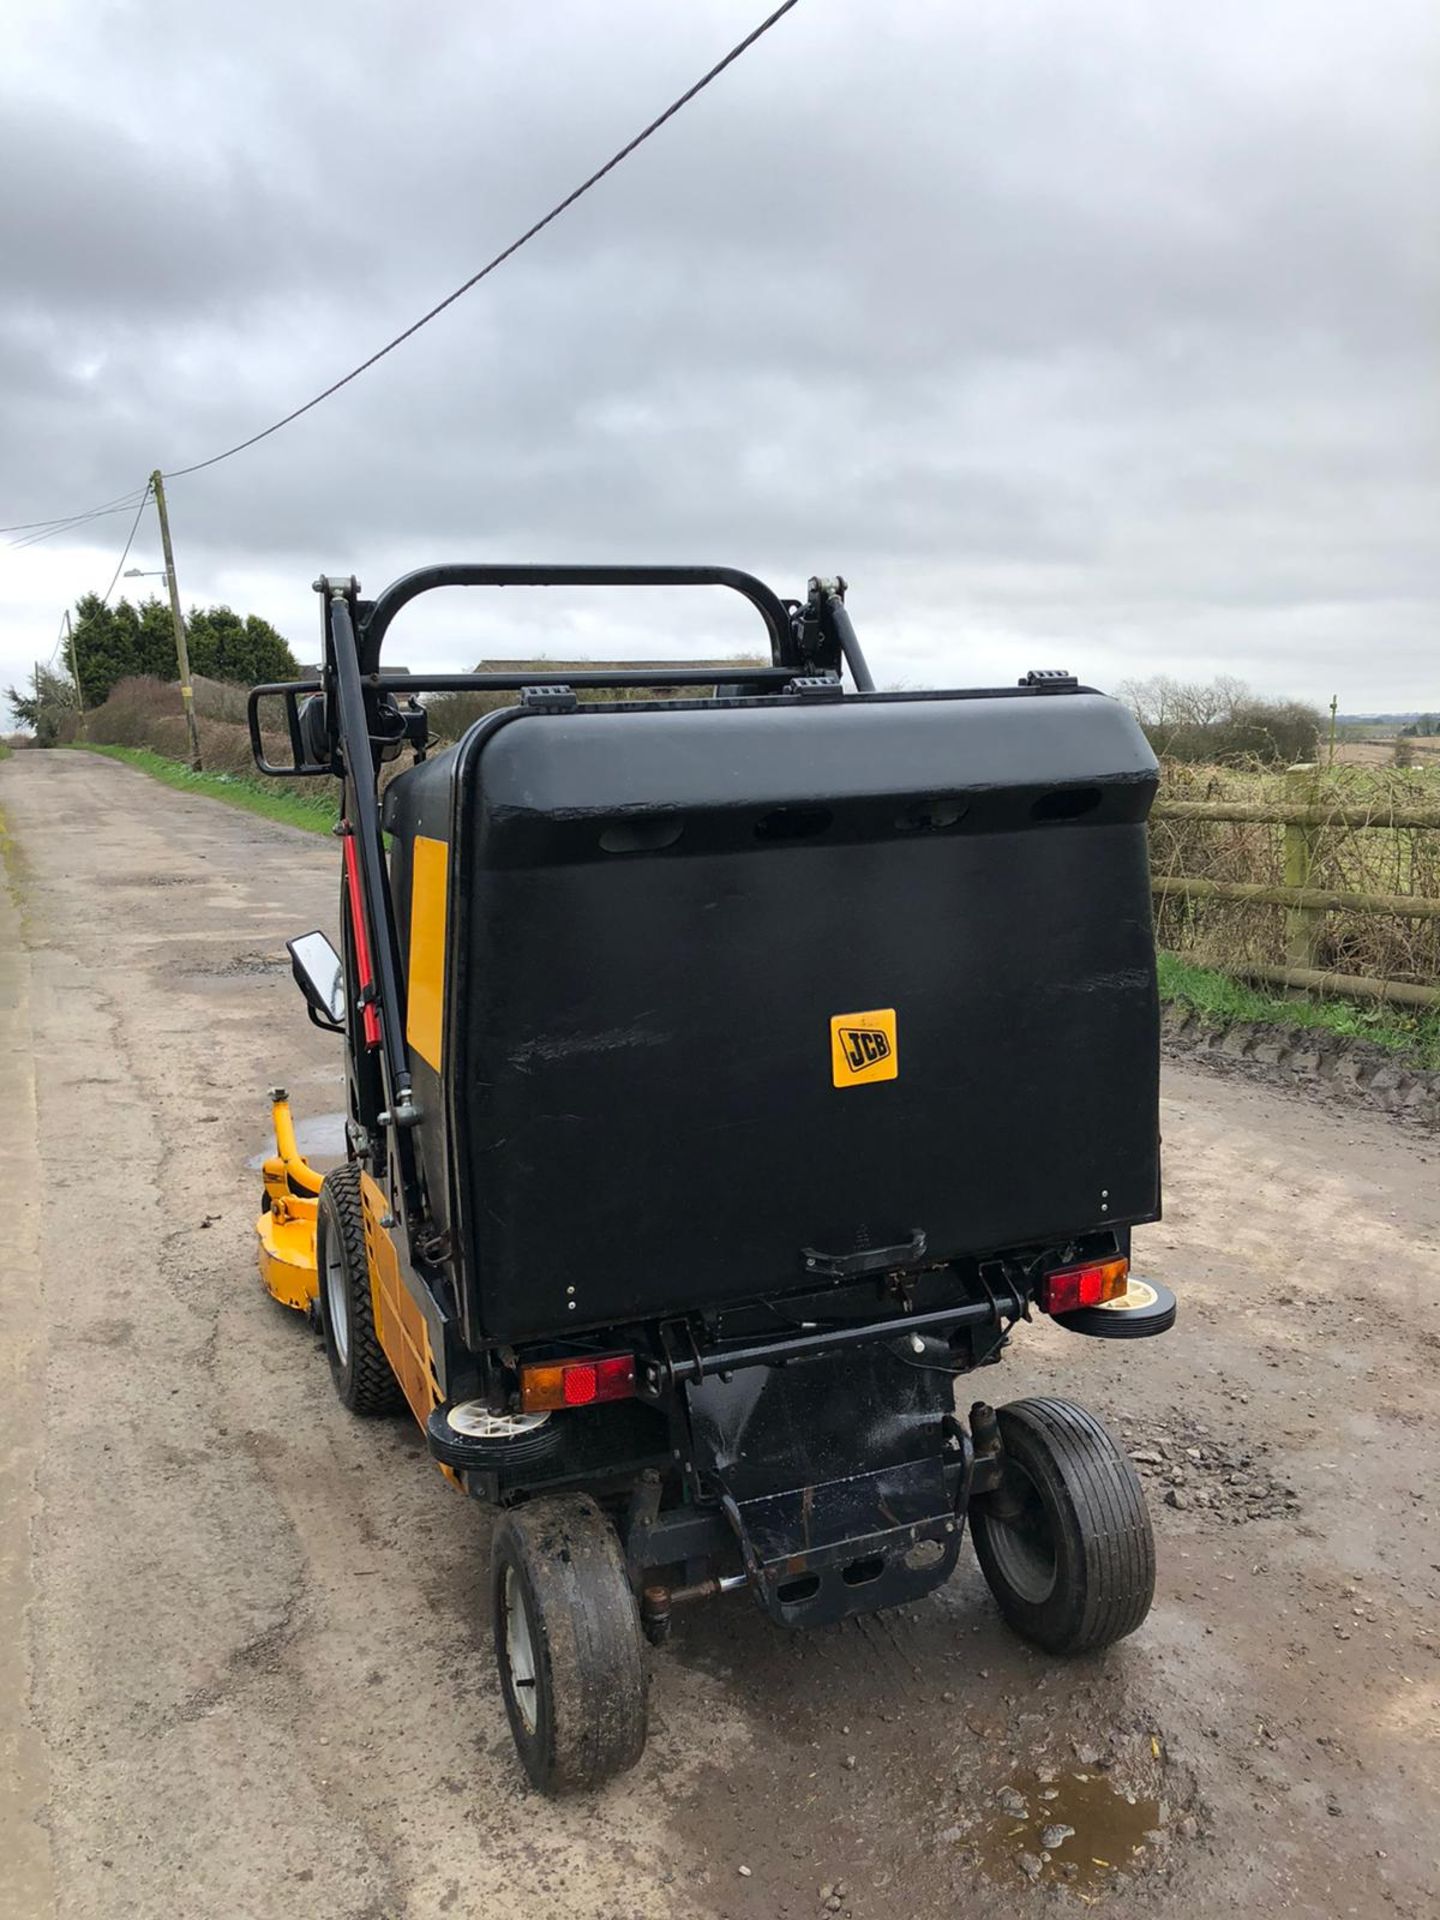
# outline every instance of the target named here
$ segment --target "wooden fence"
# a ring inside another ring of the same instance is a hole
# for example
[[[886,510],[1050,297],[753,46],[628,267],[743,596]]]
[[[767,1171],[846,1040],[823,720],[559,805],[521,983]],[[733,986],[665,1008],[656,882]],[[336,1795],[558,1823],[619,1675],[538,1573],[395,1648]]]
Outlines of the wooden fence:
[[[1279,906],[1285,908],[1285,965],[1237,959],[1226,969],[1245,979],[1349,997],[1427,1008],[1440,1007],[1440,987],[1336,971],[1318,965],[1326,916],[1334,912],[1440,921],[1440,899],[1413,894],[1345,891],[1313,886],[1312,876],[1326,831],[1370,829],[1440,829],[1440,809],[1399,805],[1383,795],[1363,807],[1326,803],[1319,795],[1320,769],[1307,765],[1289,768],[1285,781],[1291,797],[1281,801],[1159,799],[1152,812],[1155,820],[1265,824],[1283,827],[1283,884],[1215,879],[1175,873],[1155,874],[1152,884],[1156,899],[1177,898]]]

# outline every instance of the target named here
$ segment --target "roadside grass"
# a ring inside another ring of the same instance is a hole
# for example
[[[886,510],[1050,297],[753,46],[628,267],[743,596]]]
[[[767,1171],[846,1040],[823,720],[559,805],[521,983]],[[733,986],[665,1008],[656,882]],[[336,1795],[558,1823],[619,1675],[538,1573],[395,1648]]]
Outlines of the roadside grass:
[[[4,742],[0,740],[0,762],[10,757],[13,750]]]
[[[1205,1023],[1216,1027],[1239,1023],[1322,1030],[1368,1041],[1427,1069],[1440,1067],[1440,1012],[1418,1012],[1382,1004],[1370,1005],[1337,998],[1312,999],[1298,993],[1292,998],[1253,987],[1218,970],[1193,965],[1163,949],[1156,956],[1161,1001],[1188,1009]]]
[[[313,796],[280,789],[268,790],[238,774],[197,772],[148,748],[74,742],[73,747],[131,765],[171,788],[220,800],[266,818],[319,833],[329,833],[337,817],[337,804],[329,782]]]

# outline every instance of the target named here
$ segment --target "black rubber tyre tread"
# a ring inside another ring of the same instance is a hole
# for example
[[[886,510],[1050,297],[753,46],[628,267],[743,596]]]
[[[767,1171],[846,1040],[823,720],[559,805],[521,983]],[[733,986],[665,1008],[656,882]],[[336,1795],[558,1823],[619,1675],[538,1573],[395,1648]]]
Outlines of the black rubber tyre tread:
[[[983,1497],[971,1506],[971,1528],[981,1568],[1003,1614],[1021,1635],[1053,1653],[1078,1653],[1105,1647],[1138,1629],[1150,1611],[1155,1585],[1154,1539],[1144,1493],[1136,1469],[1099,1420],[1078,1405],[1054,1398],[1027,1398],[996,1410],[1004,1448],[1029,1473],[1052,1524],[1057,1562],[1055,1586],[1044,1602],[1034,1603],[1015,1591],[995,1559]]]
[[[1131,1339],[1155,1337],[1171,1329],[1176,1321],[1178,1309],[1176,1298],[1172,1291],[1156,1281],[1147,1281],[1158,1297],[1150,1306],[1131,1312],[1115,1312],[1102,1307],[1083,1308],[1054,1316],[1055,1323],[1065,1329],[1091,1337],[1114,1339]]]
[[[360,1166],[351,1162],[324,1175],[317,1208],[317,1257],[320,1318],[326,1353],[338,1397],[347,1409],[363,1417],[398,1412],[406,1402],[376,1333],[365,1235]],[[349,1352],[345,1362],[340,1361],[330,1327],[325,1278],[325,1247],[331,1234],[338,1236],[349,1308]]]
[[[592,1789],[634,1766],[644,1749],[648,1718],[646,1657],[639,1612],[615,1529],[597,1503],[585,1494],[536,1499],[506,1513],[495,1530],[491,1563],[492,1630],[506,1709],[517,1750],[532,1784],[548,1795]],[[536,1668],[536,1726],[533,1734],[526,1728],[515,1704],[504,1653],[504,1572],[513,1566],[528,1610]]]
[[[426,1437],[433,1457],[458,1469],[487,1472],[503,1472],[532,1467],[565,1445],[565,1423],[552,1419],[542,1426],[512,1440],[484,1440],[461,1434],[449,1427],[442,1409],[435,1408],[426,1423]]]

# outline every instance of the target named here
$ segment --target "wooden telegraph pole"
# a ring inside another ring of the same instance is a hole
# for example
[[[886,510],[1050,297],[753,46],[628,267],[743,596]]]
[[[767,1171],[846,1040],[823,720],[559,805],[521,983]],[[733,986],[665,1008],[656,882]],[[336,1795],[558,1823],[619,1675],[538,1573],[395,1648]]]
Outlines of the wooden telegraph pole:
[[[163,555],[172,613],[182,701],[188,728],[192,767],[196,772],[202,769],[201,752],[193,699],[186,630],[182,614],[161,471],[156,469],[151,477],[160,525]]]
[[[79,730],[82,739],[86,737],[86,714],[83,688],[78,668],[78,658],[74,632],[68,607],[64,613],[64,622],[69,663],[76,694]]]

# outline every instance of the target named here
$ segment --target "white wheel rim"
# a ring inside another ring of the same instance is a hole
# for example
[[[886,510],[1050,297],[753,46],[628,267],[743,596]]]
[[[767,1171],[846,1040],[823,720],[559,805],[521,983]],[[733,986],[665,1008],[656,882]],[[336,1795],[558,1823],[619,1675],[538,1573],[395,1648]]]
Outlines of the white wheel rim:
[[[502,1593],[504,1620],[504,1648],[512,1698],[527,1733],[534,1735],[537,1719],[537,1691],[535,1658],[530,1623],[523,1596],[514,1568],[507,1565],[504,1570]]]
[[[491,1442],[506,1442],[520,1438],[544,1426],[550,1419],[550,1413],[509,1414],[493,1412],[480,1401],[461,1402],[447,1410],[447,1423],[453,1430],[468,1437]]]
[[[328,1232],[325,1237],[325,1288],[330,1331],[336,1354],[342,1366],[348,1364],[349,1342],[349,1306],[343,1263],[335,1237]]]

